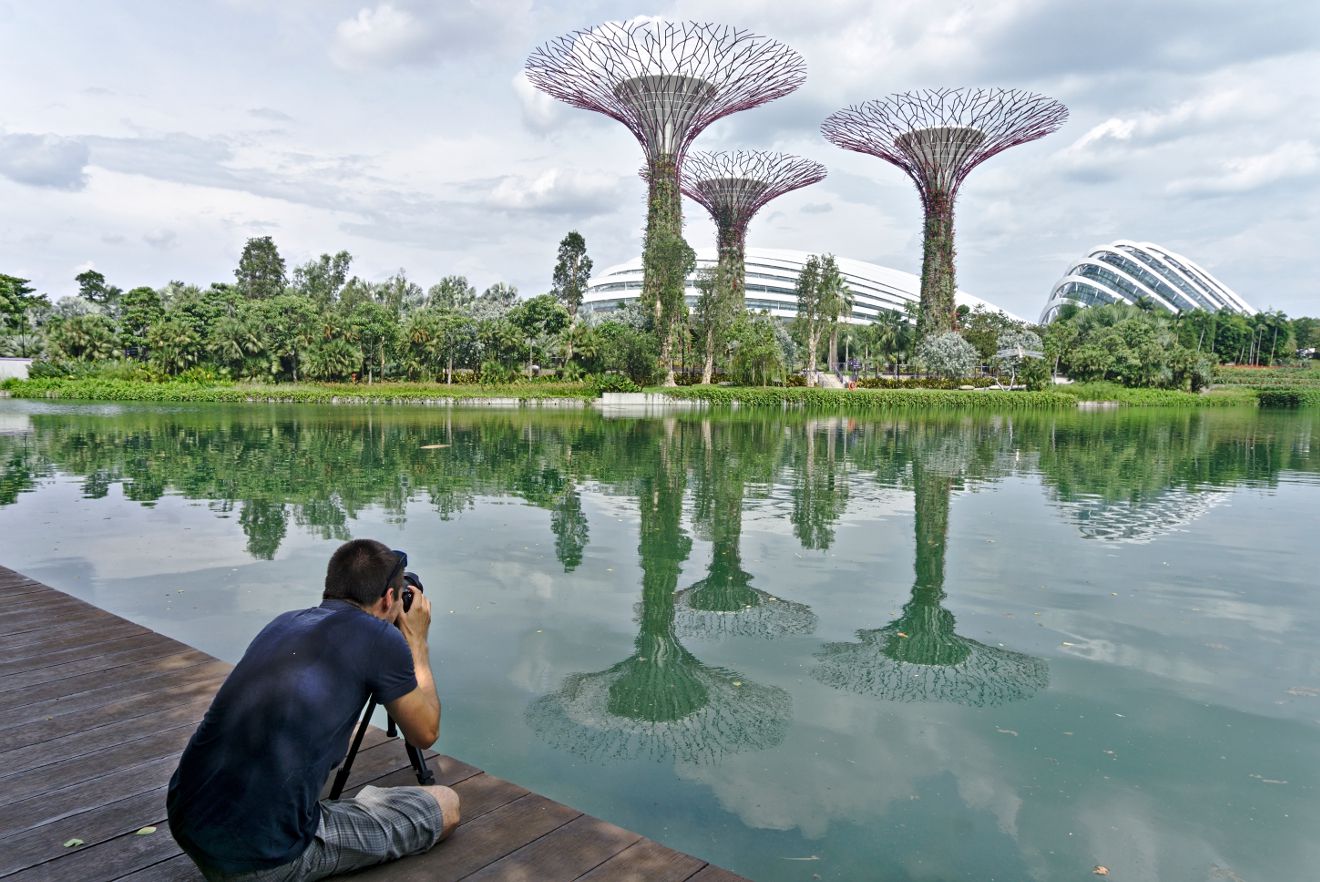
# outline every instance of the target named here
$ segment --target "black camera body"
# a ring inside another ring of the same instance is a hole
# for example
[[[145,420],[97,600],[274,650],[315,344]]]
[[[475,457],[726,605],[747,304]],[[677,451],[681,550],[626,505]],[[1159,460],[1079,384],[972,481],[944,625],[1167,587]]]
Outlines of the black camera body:
[[[425,591],[420,579],[414,572],[404,572],[404,585],[401,595],[404,614],[410,610],[416,592]]]

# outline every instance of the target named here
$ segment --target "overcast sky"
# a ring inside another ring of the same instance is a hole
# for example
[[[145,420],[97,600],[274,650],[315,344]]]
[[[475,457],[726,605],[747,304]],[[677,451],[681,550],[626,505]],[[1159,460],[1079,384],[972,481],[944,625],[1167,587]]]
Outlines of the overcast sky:
[[[971,173],[957,205],[958,286],[1020,315],[1037,316],[1054,281],[1087,249],[1120,238],[1154,241],[1201,262],[1254,306],[1320,316],[1320,2],[1271,0],[997,0],[993,2],[688,0],[645,6],[600,0],[554,3],[529,0],[119,0],[0,0],[0,271],[28,278],[54,298],[75,292],[74,274],[93,266],[119,287],[230,280],[245,239],[270,234],[291,267],[322,252],[351,251],[356,274],[377,281],[402,268],[423,287],[458,272],[480,287],[506,280],[529,296],[547,290],[558,242],[570,228],[582,231],[598,270],[637,255],[645,217],[640,148],[622,124],[542,97],[521,78],[530,49],[573,29],[643,14],[733,24],[786,42],[805,56],[809,77],[798,93],[712,125],[694,149],[767,148],[807,156],[827,165],[828,179],[770,203],[750,226],[749,245],[834,253],[918,273],[921,223],[917,193],[897,167],[836,148],[818,134],[822,118],[843,106],[913,88],[968,85],[1023,88],[1059,98],[1072,112],[1061,131],[993,158]],[[713,229],[702,207],[685,201],[687,237],[696,246],[713,244]]]

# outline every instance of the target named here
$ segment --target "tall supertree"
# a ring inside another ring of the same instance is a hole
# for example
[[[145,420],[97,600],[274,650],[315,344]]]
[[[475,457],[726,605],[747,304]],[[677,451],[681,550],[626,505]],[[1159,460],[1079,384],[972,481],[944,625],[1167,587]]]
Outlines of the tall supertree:
[[[933,89],[901,93],[849,107],[829,115],[820,127],[826,138],[839,147],[873,155],[895,164],[911,177],[921,197],[925,213],[919,337],[954,329],[955,322],[954,206],[958,189],[970,171],[985,160],[1013,146],[1035,140],[1060,128],[1069,115],[1066,106],[1048,97],[1018,90],[994,89]]]
[[[690,252],[683,240],[679,171],[690,144],[707,126],[726,115],[760,105],[794,91],[805,79],[805,63],[798,53],[782,43],[732,27],[698,23],[637,19],[627,22],[611,22],[560,37],[533,51],[526,65],[527,78],[535,87],[569,104],[608,115],[630,128],[645,152],[649,193],[643,259],[642,303],[655,310],[667,385],[673,383],[672,350],[674,329],[685,308],[683,275],[668,267]]]

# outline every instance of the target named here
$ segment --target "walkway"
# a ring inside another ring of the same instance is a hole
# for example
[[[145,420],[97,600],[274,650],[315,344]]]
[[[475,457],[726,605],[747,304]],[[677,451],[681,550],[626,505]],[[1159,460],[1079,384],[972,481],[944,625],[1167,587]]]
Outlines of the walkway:
[[[0,620],[0,840],[0,878],[7,880],[201,880],[170,836],[164,814],[165,789],[181,751],[231,665],[0,566],[0,595],[6,599],[6,613]],[[589,880],[593,882],[738,882],[740,877],[490,775],[451,757],[427,753],[439,782],[453,787],[461,794],[463,821],[451,838],[426,854],[378,867],[353,877],[357,880]],[[354,763],[346,795],[369,783],[379,786],[415,783],[402,745],[373,728]]]

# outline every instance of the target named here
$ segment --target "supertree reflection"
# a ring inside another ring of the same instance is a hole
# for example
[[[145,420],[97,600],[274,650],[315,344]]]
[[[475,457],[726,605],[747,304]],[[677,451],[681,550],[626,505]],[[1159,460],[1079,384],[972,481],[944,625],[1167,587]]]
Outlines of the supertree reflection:
[[[652,458],[654,470],[639,481],[640,553],[643,581],[638,633],[631,656],[603,671],[570,675],[559,690],[534,702],[526,713],[530,726],[549,744],[595,761],[618,759],[674,759],[698,764],[715,762],[727,754],[772,747],[782,742],[791,713],[791,700],[784,690],[752,683],[733,670],[705,665],[680,644],[675,631],[675,587],[692,543],[681,527],[685,475],[678,461],[676,438],[671,434]]]
[[[814,678],[834,688],[898,701],[917,702],[950,702],[973,706],[997,705],[1028,698],[1048,685],[1048,668],[1044,660],[956,635],[954,615],[940,605],[946,596],[943,587],[950,497],[956,481],[956,463],[950,461],[950,448],[946,443],[931,457],[914,456],[911,472],[915,496],[916,559],[913,592],[899,617],[883,628],[857,631],[857,642],[829,643],[815,654],[819,664],[811,670]]]

